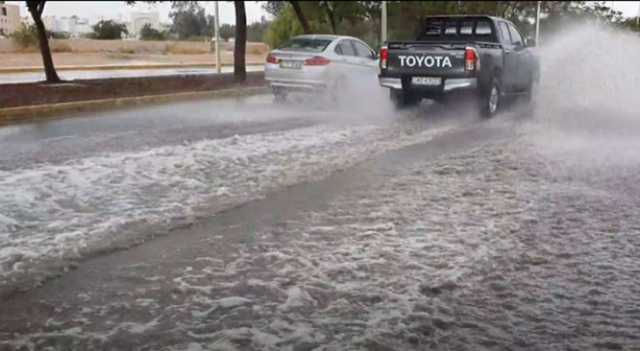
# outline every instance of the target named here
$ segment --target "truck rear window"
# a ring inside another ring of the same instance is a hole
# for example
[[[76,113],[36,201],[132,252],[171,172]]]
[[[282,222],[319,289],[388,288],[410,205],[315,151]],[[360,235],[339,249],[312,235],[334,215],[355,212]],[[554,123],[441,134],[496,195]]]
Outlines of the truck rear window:
[[[477,19],[472,19],[464,18],[460,19],[456,18],[446,19],[434,18],[423,21],[423,26],[418,37],[418,40],[452,39],[457,38],[466,40],[473,39],[474,36],[484,40],[494,36],[493,27],[490,20],[481,18]]]

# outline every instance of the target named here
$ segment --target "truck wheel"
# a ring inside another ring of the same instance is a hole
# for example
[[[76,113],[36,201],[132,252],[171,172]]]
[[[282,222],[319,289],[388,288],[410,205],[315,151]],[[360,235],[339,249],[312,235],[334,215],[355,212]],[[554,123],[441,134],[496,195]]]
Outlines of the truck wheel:
[[[501,100],[501,92],[499,83],[497,79],[493,78],[487,90],[483,92],[480,98],[480,110],[483,116],[488,118],[493,116],[497,113],[500,106]]]
[[[390,97],[396,108],[402,108],[406,107],[415,106],[420,100],[416,95],[403,91],[405,90],[390,89]]]

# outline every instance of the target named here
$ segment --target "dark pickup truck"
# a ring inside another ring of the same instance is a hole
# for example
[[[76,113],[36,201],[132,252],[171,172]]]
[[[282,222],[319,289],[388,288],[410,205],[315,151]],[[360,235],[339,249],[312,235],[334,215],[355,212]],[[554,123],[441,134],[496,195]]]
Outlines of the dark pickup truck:
[[[381,48],[379,81],[382,86],[390,88],[390,96],[397,106],[404,106],[415,104],[424,98],[437,100],[449,92],[457,90],[470,90],[475,92],[479,99],[481,112],[486,116],[492,116],[497,112],[504,95],[524,94],[531,98],[535,83],[539,80],[539,61],[512,22],[501,18],[486,16],[429,16],[424,19],[416,41],[391,41]]]

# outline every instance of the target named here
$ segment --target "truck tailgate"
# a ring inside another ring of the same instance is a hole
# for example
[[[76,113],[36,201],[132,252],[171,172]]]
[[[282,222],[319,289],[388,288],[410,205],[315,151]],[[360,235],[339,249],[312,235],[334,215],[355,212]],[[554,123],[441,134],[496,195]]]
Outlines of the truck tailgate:
[[[390,76],[434,76],[446,78],[449,77],[465,77],[465,44],[449,44],[418,42],[399,43],[395,42],[391,42],[388,46],[389,54],[387,67],[385,71],[385,75]]]

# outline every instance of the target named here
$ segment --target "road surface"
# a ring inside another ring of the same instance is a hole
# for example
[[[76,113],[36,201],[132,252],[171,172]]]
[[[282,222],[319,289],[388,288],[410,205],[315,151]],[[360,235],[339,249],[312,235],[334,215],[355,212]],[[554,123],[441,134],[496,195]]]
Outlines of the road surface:
[[[480,120],[466,108],[425,104],[416,109],[394,112],[377,96],[356,107],[332,106],[316,98],[275,106],[267,95],[243,99],[194,102],[130,109],[0,129],[0,213],[3,232],[0,247],[3,295],[0,307],[0,349],[304,350],[545,349],[633,349],[640,344],[640,275],[639,158],[628,149],[638,144],[632,136],[622,137],[617,128],[596,135],[565,120],[555,124],[516,107],[491,121]]]
[[[216,74],[216,68],[163,68],[161,69],[129,69],[107,70],[62,70],[58,71],[60,78],[66,80],[89,79],[118,78],[133,77],[146,77],[176,75],[189,75]],[[27,72],[25,73],[0,73],[0,84],[23,83],[42,81],[45,79],[44,72]],[[246,71],[261,71],[264,67],[261,65],[248,65]],[[233,72],[233,66],[222,66],[222,73]]]

